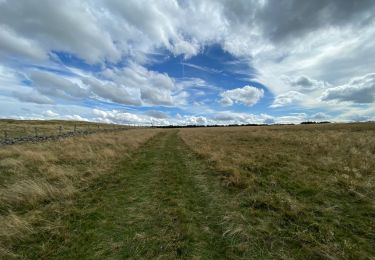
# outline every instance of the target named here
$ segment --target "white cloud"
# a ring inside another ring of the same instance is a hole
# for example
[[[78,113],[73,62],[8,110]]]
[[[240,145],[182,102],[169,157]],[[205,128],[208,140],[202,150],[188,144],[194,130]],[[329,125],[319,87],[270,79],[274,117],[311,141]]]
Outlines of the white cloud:
[[[220,101],[221,104],[225,106],[229,106],[233,104],[234,103],[241,103],[247,106],[252,106],[258,102],[263,96],[264,95],[264,91],[263,89],[259,89],[251,86],[245,86],[243,87],[225,91],[219,95],[223,98]]]
[[[289,123],[297,124],[301,122],[306,121],[308,117],[308,115],[304,113],[292,113],[285,115],[277,116],[273,116],[266,114],[261,114],[243,113],[228,111],[223,111],[215,114],[212,118],[213,122],[219,124],[272,124],[276,123],[285,124],[291,124]]]
[[[85,78],[81,81],[88,86],[89,86],[90,90],[100,98],[103,98],[110,101],[122,104],[129,105],[141,105],[141,102],[139,93],[137,90],[133,90],[131,95],[126,86],[116,84],[112,82],[106,81],[101,81],[97,79],[93,78]]]
[[[144,114],[154,118],[161,119],[165,119],[169,117],[169,115],[163,112],[154,110],[151,110],[144,113]]]
[[[57,2],[46,0],[32,0],[28,1],[7,1],[0,3],[0,23],[6,25],[23,38],[25,43],[32,41],[37,42],[47,53],[52,50],[69,52],[81,57],[90,63],[102,62],[104,60],[117,61],[120,57],[120,53],[113,42],[111,35],[99,24],[102,16],[93,4],[69,0]]]
[[[77,84],[68,79],[53,73],[48,72],[44,71],[34,71],[29,74],[30,79],[32,80],[32,84],[37,91],[47,96],[70,99],[76,99],[88,97],[88,91],[82,88]]]
[[[275,108],[277,107],[281,107],[289,105],[296,105],[303,101],[304,97],[306,97],[305,95],[299,92],[295,91],[289,91],[289,92],[282,94],[276,96],[271,107]]]
[[[178,116],[174,118],[170,118],[165,116],[159,116],[163,113],[159,111],[152,111],[152,114],[146,113],[142,114],[138,114],[129,112],[125,112],[117,110],[106,111],[98,109],[94,109],[92,113],[96,116],[95,120],[109,123],[128,124],[151,125],[204,125],[208,124],[208,119],[203,116],[198,116],[190,115]]]
[[[339,115],[334,119],[337,121],[344,122],[363,121],[367,121],[372,120],[370,121],[375,121],[375,106],[372,106],[372,107],[364,109],[358,110],[349,110]]]
[[[323,120],[327,120],[331,117],[325,113],[321,112],[319,112],[317,113],[312,115],[309,117],[313,120],[317,120],[319,121]]]
[[[183,119],[178,122],[178,124],[185,125],[207,125],[208,121],[206,117],[202,116],[184,116]]]
[[[223,111],[215,114],[212,119],[218,123],[219,124],[261,124],[267,119],[271,118],[273,117],[264,114],[258,115],[253,114],[249,113],[241,113],[229,111]]]
[[[333,100],[345,102],[346,101],[357,103],[375,103],[375,73],[371,73],[361,77],[355,78],[351,80],[346,84],[339,86],[327,89],[323,94],[322,99],[326,101]]]
[[[105,70],[103,75],[117,84],[125,87],[130,91],[131,89],[139,91],[139,97],[144,105],[155,105],[174,106],[185,102],[186,95],[181,89],[174,80],[165,73],[161,73],[147,69],[139,64],[131,63],[126,67],[119,69]]]
[[[53,100],[52,100],[46,96],[45,96],[34,90],[31,89],[25,90],[26,89],[22,90],[13,91],[13,96],[15,97],[19,100],[23,102],[29,102],[39,104],[52,104],[54,103]]]
[[[374,101],[373,77],[375,62],[375,50],[374,1],[369,0],[355,1],[349,0],[313,1],[282,0],[278,1],[208,1],[155,1],[121,0],[66,1],[31,0],[27,1],[0,1],[0,54],[2,66],[11,64],[16,70],[42,63],[51,66],[60,66],[53,52],[63,52],[67,55],[74,55],[91,64],[101,64],[103,75],[69,76],[43,72],[31,73],[32,86],[37,92],[20,89],[22,76],[12,72],[18,81],[9,80],[0,68],[0,95],[28,102],[45,103],[55,102],[60,98],[78,101],[79,98],[99,98],[122,104],[156,106],[177,106],[200,102],[189,100],[192,96],[187,88],[210,88],[197,80],[195,85],[175,79],[166,74],[147,69],[145,63],[157,60],[153,54],[170,55],[184,55],[185,59],[198,54],[208,45],[218,44],[227,52],[248,63],[256,72],[247,72],[246,76],[263,84],[276,97],[271,107],[291,105],[308,108],[346,113],[364,111],[372,108]],[[259,101],[264,95],[263,90],[247,90],[246,87],[222,92],[221,103],[227,106],[240,103],[250,106]],[[197,64],[197,69],[215,72]],[[124,63],[123,68],[112,68]],[[191,106],[190,111],[197,108]]]
[[[28,58],[40,60],[47,60],[48,58],[47,54],[37,43],[32,40],[28,39],[16,34],[13,30],[3,25],[0,25],[0,54],[4,56],[9,56],[16,55],[24,58]]]
[[[54,112],[50,110],[48,110],[44,112],[44,115],[48,117],[55,117],[59,116],[59,114]]]
[[[222,106],[232,106],[234,102],[233,101],[230,97],[226,96],[223,96],[220,101],[219,101]]]
[[[96,116],[95,120],[97,121],[109,123],[126,124],[130,124],[149,125],[153,124],[158,125],[168,125],[171,123],[165,118],[160,118],[153,116],[155,115],[139,114],[129,112],[125,112],[117,110],[111,110],[107,111],[98,109],[95,109],[91,112]]]
[[[301,75],[301,76],[289,78],[290,77],[285,76],[282,78],[286,85],[290,86],[290,89],[296,90],[301,92],[306,93],[313,91],[324,89],[330,85],[324,81],[320,81],[316,80],[304,75]]]

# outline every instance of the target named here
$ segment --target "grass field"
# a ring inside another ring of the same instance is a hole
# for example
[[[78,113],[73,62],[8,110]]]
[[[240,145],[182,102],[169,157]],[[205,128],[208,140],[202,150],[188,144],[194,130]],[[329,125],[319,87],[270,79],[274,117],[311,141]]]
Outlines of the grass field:
[[[25,136],[44,135],[55,135],[63,133],[83,130],[85,131],[89,130],[106,129],[112,129],[118,127],[118,125],[77,121],[53,120],[46,121],[38,120],[22,120],[0,119],[0,140],[7,138],[12,138]]]
[[[61,141],[0,147],[0,257],[28,259],[99,259],[148,258],[172,259],[179,258],[218,259],[222,258],[237,259],[373,259],[375,238],[375,124],[346,124],[182,129],[134,129],[129,131],[71,138]]]

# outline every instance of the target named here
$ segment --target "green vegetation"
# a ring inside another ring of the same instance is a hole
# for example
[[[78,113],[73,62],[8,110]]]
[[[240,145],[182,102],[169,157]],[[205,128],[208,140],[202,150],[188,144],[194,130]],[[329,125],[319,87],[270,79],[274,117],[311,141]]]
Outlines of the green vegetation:
[[[74,137],[59,141],[7,146],[0,147],[0,258],[16,256],[20,254],[15,246],[18,242],[26,240],[33,234],[37,236],[47,230],[51,232],[58,232],[58,227],[64,225],[63,216],[69,212],[70,206],[76,198],[101,176],[109,174],[117,165],[120,161],[128,160],[133,152],[148,139],[156,134],[159,130],[147,129],[135,129],[122,132],[96,134],[83,137]],[[44,245],[42,240],[40,246]]]
[[[242,225],[241,234],[249,239],[250,243],[258,243],[265,252],[275,258],[315,258],[370,259],[375,256],[374,242],[375,238],[375,123],[364,124],[344,124],[256,127],[244,128],[218,128],[201,130],[195,129],[181,129],[181,136],[190,147],[202,158],[208,161],[214,169],[218,170],[228,188],[236,190],[239,206],[238,210],[247,222]]]
[[[0,190],[0,198],[2,202],[0,224],[7,229],[0,232],[1,247],[4,255],[30,259],[78,259],[82,258],[97,259],[147,258],[258,259],[372,259],[375,255],[375,222],[374,188],[375,180],[375,124],[355,124],[351,125],[319,125],[166,130],[136,129],[123,133],[66,139],[61,144],[25,145],[14,146],[11,152],[0,150],[0,170],[6,170]],[[14,191],[14,187],[30,184],[30,180],[41,184],[34,194],[43,194],[35,200]],[[78,149],[86,144],[91,146],[89,154],[77,159],[78,152],[71,157],[61,151]],[[51,170],[43,172],[46,166],[69,169],[71,174],[54,175],[54,182],[50,178]],[[73,188],[71,192],[63,196],[67,186],[61,185],[61,179],[68,179]],[[28,150],[36,146],[34,159],[44,166],[35,167]],[[29,177],[32,167],[41,173]],[[46,190],[46,182],[53,187]]]

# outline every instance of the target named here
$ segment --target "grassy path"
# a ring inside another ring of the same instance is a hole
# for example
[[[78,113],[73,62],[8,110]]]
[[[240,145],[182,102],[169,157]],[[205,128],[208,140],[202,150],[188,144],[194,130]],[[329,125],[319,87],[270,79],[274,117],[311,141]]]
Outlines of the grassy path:
[[[232,237],[223,235],[227,232],[223,218],[231,205],[222,205],[223,201],[231,203],[228,199],[221,199],[226,194],[220,186],[219,178],[207,173],[207,167],[200,161],[196,159],[178,136],[176,131],[166,131],[153,138],[143,147],[131,159],[127,158],[116,173],[109,175],[87,191],[83,193],[71,207],[73,211],[66,215],[66,227],[60,230],[56,236],[44,237],[35,240],[34,245],[29,243],[19,248],[19,252],[28,258],[59,258],[63,259],[84,258],[89,259],[96,258],[100,259],[135,258],[220,258],[236,253],[231,250]]]

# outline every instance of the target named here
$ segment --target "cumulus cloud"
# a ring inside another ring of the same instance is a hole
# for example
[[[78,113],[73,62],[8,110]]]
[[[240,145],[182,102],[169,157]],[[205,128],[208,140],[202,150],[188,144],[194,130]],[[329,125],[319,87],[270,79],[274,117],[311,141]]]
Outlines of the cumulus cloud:
[[[99,23],[98,18],[104,15],[95,16],[95,7],[87,3],[68,0],[56,2],[47,0],[31,0],[29,1],[6,1],[0,3],[0,23],[6,25],[10,28],[17,34],[21,35],[27,39],[37,42],[47,53],[52,50],[69,52],[81,57],[90,63],[102,62],[104,60],[117,61],[120,57],[120,53],[116,47],[109,33]]]
[[[170,106],[175,104],[175,100],[173,96],[176,95],[175,90],[177,90],[176,86],[175,81],[171,78],[165,73],[160,73],[155,71],[149,70],[142,66],[138,64],[134,63],[130,63],[129,66],[125,67],[121,69],[116,69],[108,70],[104,71],[103,75],[112,80],[116,83],[124,86],[129,89],[138,89],[140,94],[140,98],[145,105],[165,105]]]
[[[53,58],[62,53],[99,66],[102,72],[74,78],[50,72],[34,72],[29,74],[32,90],[27,97],[24,91],[14,88],[17,84],[0,86],[3,96],[12,96],[23,102],[48,103],[60,98],[74,100],[85,98],[98,98],[125,105],[166,106],[176,106],[197,100],[190,100],[189,83],[174,79],[165,73],[154,71],[147,66],[152,62],[159,62],[158,55],[184,56],[186,65],[210,73],[218,73],[213,69],[187,62],[189,58],[199,54],[206,46],[217,45],[239,60],[245,60],[253,72],[246,72],[245,77],[263,84],[275,98],[271,108],[293,105],[312,108],[339,109],[339,106],[329,106],[327,101],[345,102],[347,109],[358,110],[357,103],[364,109],[370,107],[374,101],[373,78],[375,59],[374,1],[331,0],[301,1],[296,0],[262,1],[253,0],[245,1],[149,1],[127,0],[63,1],[35,0],[0,1],[0,52],[1,62],[22,69],[38,66],[42,63],[47,66],[63,66],[64,61]],[[237,102],[251,107],[264,96],[264,90],[247,86],[231,90],[210,90],[222,93],[220,103],[225,106],[230,106]],[[194,88],[209,87],[198,81]]]
[[[208,121],[206,117],[202,116],[185,116],[179,120],[178,124],[187,125],[207,125]]]
[[[109,110],[93,109],[92,113],[96,116],[93,120],[97,121],[109,123],[124,124],[133,124],[150,126],[151,125],[166,125],[177,124],[176,120],[171,118],[169,119],[167,115],[160,111],[151,111],[144,113],[136,113],[127,111],[113,110]]]
[[[265,114],[257,115],[249,113],[243,113],[228,111],[222,111],[215,114],[212,119],[220,124],[261,124],[263,123],[265,119],[267,119],[271,118],[271,117]]]
[[[92,113],[96,116],[95,120],[98,121],[110,123],[127,124],[150,125],[207,125],[209,122],[207,118],[203,116],[187,115],[182,116],[178,114],[175,118],[171,118],[160,116],[162,112],[158,111],[154,111],[151,115],[148,113],[141,114],[116,110],[106,110],[94,109]],[[156,116],[154,115],[159,114]]]
[[[291,113],[286,115],[274,116],[267,114],[262,113],[260,114],[244,113],[228,111],[222,111],[213,116],[209,121],[214,122],[220,124],[272,124],[276,123],[285,124],[297,124],[304,121],[308,118],[308,115],[304,113]]]
[[[281,107],[289,105],[295,105],[302,101],[304,99],[305,95],[299,92],[295,91],[289,91],[289,92],[282,94],[276,96],[271,106],[271,107],[275,108],[277,107]]]
[[[147,120],[147,118],[132,113],[119,111],[117,110],[106,111],[98,109],[93,109],[93,114],[97,116],[96,120],[105,122],[109,123],[130,124],[141,123],[143,124],[150,123],[150,120]]]
[[[346,101],[357,103],[371,103],[375,102],[375,73],[371,73],[366,75],[362,77],[355,78],[346,84],[328,89],[323,93],[322,100],[327,101],[332,100],[341,101],[345,102]]]
[[[304,93],[305,93],[318,90],[323,89],[329,86],[329,84],[324,82],[325,81],[320,81],[313,79],[309,78],[308,76],[302,75],[301,76],[295,77],[290,78],[286,76],[284,76],[283,81],[291,87],[291,89],[300,91]]]
[[[219,95],[223,98],[219,102],[224,106],[230,106],[234,104],[232,103],[239,103],[243,104],[247,106],[252,106],[258,102],[264,95],[264,91],[265,90],[250,86],[245,86],[243,87],[225,91]]]
[[[94,78],[83,78],[83,83],[89,86],[90,90],[100,98],[103,98],[110,101],[126,105],[141,105],[140,94],[132,95],[130,94],[126,87],[110,82],[101,81]]]
[[[55,112],[52,111],[52,110],[48,110],[44,112],[44,115],[48,117],[55,117],[59,116],[59,114]]]

